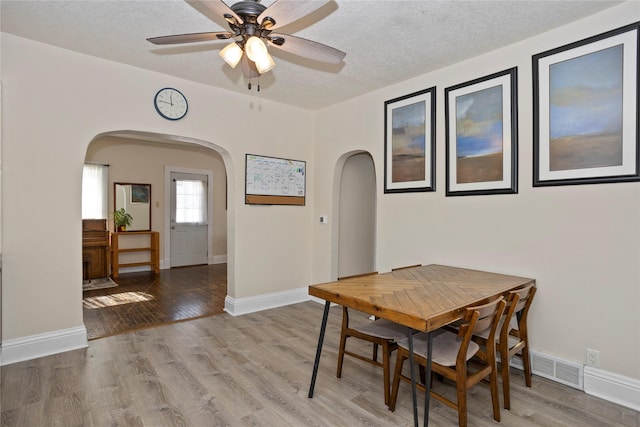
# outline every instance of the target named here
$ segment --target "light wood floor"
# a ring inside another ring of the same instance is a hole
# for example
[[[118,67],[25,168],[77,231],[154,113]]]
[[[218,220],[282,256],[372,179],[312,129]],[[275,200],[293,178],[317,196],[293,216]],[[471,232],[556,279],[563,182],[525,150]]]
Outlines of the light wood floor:
[[[90,341],[88,348],[1,367],[1,426],[84,426],[393,426],[412,426],[409,385],[402,383],[396,412],[390,412],[383,403],[381,370],[369,365],[346,358],[342,380],[335,377],[340,321],[340,307],[331,310],[314,398],[309,400],[307,396],[323,306],[313,301],[236,317],[224,314],[122,334]],[[502,423],[492,421],[488,388],[481,384],[474,388],[469,399],[469,426],[640,426],[640,414],[551,381],[534,376],[532,389],[524,388],[522,374],[514,369],[512,391],[512,410],[502,410]],[[431,426],[457,426],[456,412],[431,400]],[[367,321],[366,317],[354,314],[354,321]],[[448,383],[436,383],[436,388],[451,387]]]

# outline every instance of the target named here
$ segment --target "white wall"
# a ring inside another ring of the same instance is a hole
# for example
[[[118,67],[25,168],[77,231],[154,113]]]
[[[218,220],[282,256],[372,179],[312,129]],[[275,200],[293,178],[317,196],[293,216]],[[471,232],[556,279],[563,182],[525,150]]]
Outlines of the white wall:
[[[2,316],[2,341],[82,327],[81,288],[81,186],[82,167],[89,143],[99,134],[114,131],[141,131],[192,138],[206,145],[216,147],[223,157],[228,174],[229,190],[228,232],[229,296],[237,298],[299,288],[309,284],[310,256],[310,207],[257,207],[244,205],[244,155],[250,153],[310,161],[312,114],[307,111],[263,100],[254,91],[244,96],[168,76],[67,51],[3,33],[1,41],[3,105],[3,150],[2,233],[3,239]],[[189,99],[189,114],[178,122],[163,120],[154,110],[152,100],[157,90],[166,86],[178,87]]]
[[[377,271],[387,271],[396,265],[440,263],[513,274],[535,278],[539,288],[530,317],[532,348],[565,360],[585,363],[585,348],[600,350],[601,369],[640,380],[640,183],[609,184],[532,188],[532,55],[637,21],[640,14],[637,3],[630,2],[562,28],[455,65],[322,110],[315,115],[316,131],[313,157],[316,169],[314,192],[314,217],[333,210],[336,204],[334,174],[344,160],[345,153],[361,150],[372,152],[378,175]],[[518,66],[519,150],[519,194],[511,195],[445,197],[445,163],[444,88],[510,68]],[[436,193],[383,194],[383,125],[384,101],[433,86],[437,86]],[[313,223],[314,244],[312,282],[330,281],[335,271],[335,259],[330,255],[336,246],[334,231]]]

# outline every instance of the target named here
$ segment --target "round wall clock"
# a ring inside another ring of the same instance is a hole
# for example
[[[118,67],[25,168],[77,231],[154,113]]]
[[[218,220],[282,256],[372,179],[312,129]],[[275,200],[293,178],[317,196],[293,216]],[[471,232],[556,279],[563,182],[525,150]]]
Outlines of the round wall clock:
[[[176,89],[167,87],[159,90],[154,97],[154,105],[157,112],[164,118],[170,120],[178,120],[184,117],[188,110],[188,105],[186,97],[181,92]]]

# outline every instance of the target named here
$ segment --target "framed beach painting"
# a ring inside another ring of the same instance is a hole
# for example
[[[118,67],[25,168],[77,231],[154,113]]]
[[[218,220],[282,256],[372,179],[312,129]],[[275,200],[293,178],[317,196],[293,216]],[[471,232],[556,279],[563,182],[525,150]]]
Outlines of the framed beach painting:
[[[445,89],[446,155],[446,196],[455,196],[517,193],[517,123],[517,69],[516,67],[454,86]]]
[[[542,53],[533,56],[533,92],[534,124],[533,143],[534,167],[533,186],[567,185],[633,181],[640,181],[638,127],[638,87],[639,23],[621,28]]]
[[[435,191],[435,87],[427,89],[394,99],[385,102],[385,132],[384,193]]]

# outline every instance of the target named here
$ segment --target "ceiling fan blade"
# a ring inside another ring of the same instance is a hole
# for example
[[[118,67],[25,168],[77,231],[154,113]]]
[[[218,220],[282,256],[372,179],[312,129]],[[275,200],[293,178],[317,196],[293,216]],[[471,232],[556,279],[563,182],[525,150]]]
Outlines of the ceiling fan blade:
[[[246,54],[243,55],[240,62],[243,75],[246,79],[250,79],[259,77],[260,75],[253,61],[249,60]]]
[[[269,45],[298,56],[326,63],[339,64],[345,58],[346,53],[326,45],[306,39],[286,34],[272,33],[269,37]],[[284,40],[284,43],[279,43],[279,38]]]
[[[194,33],[147,38],[147,41],[157,45],[162,45],[186,43],[209,41],[211,40],[228,39],[232,37],[233,33],[226,31],[220,32],[210,32]]]
[[[314,12],[329,2],[329,0],[316,1],[284,0],[277,0],[258,16],[257,21],[260,24],[265,17],[271,17],[276,23],[268,29],[274,29],[286,25]]]
[[[238,15],[225,3],[221,0],[206,1],[192,0],[186,0],[190,3],[196,3],[212,11],[217,15],[226,19],[225,15],[230,15],[235,18],[238,24],[242,24],[244,22],[242,18]]]

